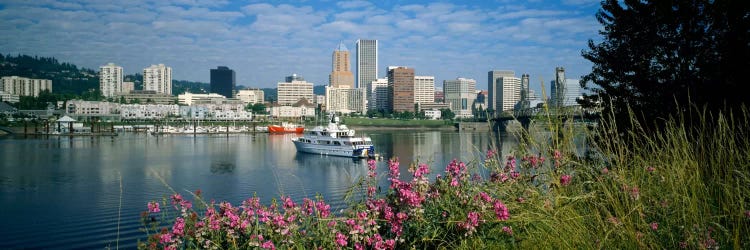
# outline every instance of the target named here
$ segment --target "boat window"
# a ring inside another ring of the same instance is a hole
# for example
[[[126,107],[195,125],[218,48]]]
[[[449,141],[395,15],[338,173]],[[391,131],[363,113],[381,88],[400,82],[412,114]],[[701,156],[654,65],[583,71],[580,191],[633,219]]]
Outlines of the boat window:
[[[334,145],[341,145],[339,141],[334,141]]]

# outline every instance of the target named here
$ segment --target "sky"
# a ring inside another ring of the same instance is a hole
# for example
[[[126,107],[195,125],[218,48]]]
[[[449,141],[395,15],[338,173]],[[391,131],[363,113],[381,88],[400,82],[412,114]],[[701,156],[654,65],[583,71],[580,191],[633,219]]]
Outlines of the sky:
[[[478,89],[487,89],[487,72],[491,70],[514,70],[517,77],[524,73],[530,74],[531,88],[540,92],[542,80],[548,90],[556,66],[566,67],[566,77],[576,79],[590,71],[591,63],[580,56],[589,39],[597,40],[601,26],[595,19],[600,0],[522,1],[507,0],[483,1],[399,1],[393,0],[371,1],[311,1],[141,0],[115,1],[105,0],[0,0],[0,53],[38,55],[96,70],[102,65],[112,62],[123,67],[126,74],[138,73],[150,65],[162,63],[173,68],[173,79],[208,82],[211,68],[227,66],[236,71],[237,84],[251,87],[272,88],[286,76],[296,73],[316,85],[328,84],[333,50],[343,42],[351,52],[351,71],[355,72],[355,40],[360,39],[377,39],[379,44],[378,77],[385,77],[385,67],[393,65],[413,67],[416,75],[435,75],[436,86],[442,86],[443,81],[459,77],[476,79]]]

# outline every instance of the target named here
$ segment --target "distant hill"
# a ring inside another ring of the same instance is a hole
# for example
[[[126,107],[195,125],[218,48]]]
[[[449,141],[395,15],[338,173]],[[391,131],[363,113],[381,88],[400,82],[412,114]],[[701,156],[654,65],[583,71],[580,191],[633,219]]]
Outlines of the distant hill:
[[[65,62],[60,63],[57,59],[50,57],[43,57],[24,55],[13,56],[0,54],[0,77],[5,76],[17,76],[33,78],[48,79],[52,80],[52,89],[54,94],[71,94],[80,95],[90,90],[98,90],[99,86],[98,71],[85,68],[79,68],[73,64]],[[188,90],[192,93],[207,93],[211,86],[207,83],[179,80],[172,80],[172,91],[174,95],[181,94]],[[133,81],[136,89],[142,89],[142,75],[138,73],[131,75],[125,75],[124,81]]]
[[[23,55],[11,56],[13,55],[4,55],[0,54],[0,77],[5,76],[18,76],[32,78],[48,79],[52,80],[52,89],[54,93],[79,95],[86,91],[99,88],[99,82],[97,72],[93,70],[84,68],[79,68],[73,64],[63,62],[63,63],[58,62],[57,59],[50,57],[43,57]]]

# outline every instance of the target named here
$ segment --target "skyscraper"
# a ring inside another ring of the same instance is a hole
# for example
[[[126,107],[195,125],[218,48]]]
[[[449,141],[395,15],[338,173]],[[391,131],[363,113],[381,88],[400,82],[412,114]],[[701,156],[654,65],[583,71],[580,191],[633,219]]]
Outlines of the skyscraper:
[[[450,109],[460,118],[472,118],[472,105],[477,98],[476,89],[476,79],[458,78],[454,80],[444,80],[443,88],[444,90],[445,102],[450,104]]]
[[[99,79],[100,89],[102,96],[107,97],[115,97],[118,93],[125,92],[122,90],[123,78],[123,68],[112,63],[107,63],[109,64],[100,67],[99,75]]]
[[[340,88],[354,88],[354,80],[352,72],[350,70],[350,54],[346,47],[343,43],[340,43],[336,50],[334,50],[332,57],[332,71],[329,77],[329,85],[333,87]]]
[[[218,66],[217,69],[210,69],[210,83],[211,93],[216,93],[222,95],[227,98],[232,98],[234,89],[236,88],[236,84],[235,71],[225,66]]]
[[[388,74],[388,98],[389,110],[392,112],[414,112],[414,68],[400,67],[389,67]]]
[[[550,101],[553,107],[560,107],[564,106],[565,92],[565,71],[563,67],[555,67],[555,79],[551,83],[551,99]]]
[[[375,81],[371,81],[371,89],[372,95],[368,104],[368,109],[380,111],[388,110],[389,105],[388,102],[388,78],[379,78]]]
[[[514,71],[504,70],[502,71],[498,70],[488,71],[488,76],[489,108],[494,110],[495,114],[499,114],[503,111],[512,110],[514,106],[520,99],[521,79],[514,76]]]
[[[363,40],[361,39],[356,41],[357,51],[356,59],[357,75],[356,88],[365,88],[367,99],[372,97],[370,82],[377,80],[378,56],[378,40]]]
[[[435,101],[434,95],[435,83],[434,76],[414,76],[414,103],[425,104],[434,103]]]
[[[150,90],[162,94],[172,95],[172,71],[171,67],[168,67],[163,64],[159,64],[157,65],[152,65],[149,67],[144,69],[143,74],[143,90]]]

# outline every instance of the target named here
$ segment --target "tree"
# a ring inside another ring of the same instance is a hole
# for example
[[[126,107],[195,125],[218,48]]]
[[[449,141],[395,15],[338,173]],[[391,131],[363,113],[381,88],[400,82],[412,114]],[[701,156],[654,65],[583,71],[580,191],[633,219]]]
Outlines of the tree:
[[[247,109],[251,111],[252,113],[257,114],[266,114],[266,108],[265,104],[261,103],[257,103],[253,104],[248,104]]]
[[[721,0],[647,0],[643,1],[629,0],[605,0],[597,14],[597,20],[604,26],[600,33],[604,38],[598,44],[589,39],[588,50],[582,52],[582,56],[593,63],[592,72],[582,77],[581,86],[594,94],[585,96],[581,103],[584,108],[601,106],[605,115],[613,112],[620,129],[628,129],[629,119],[628,108],[632,109],[642,124],[648,127],[659,127],[658,121],[685,109],[690,103],[716,111],[746,102],[746,91],[740,91],[744,71],[750,68],[750,26],[749,5],[743,1]]]
[[[445,109],[440,109],[441,113],[441,115],[442,119],[447,120],[451,120],[455,118],[455,113],[450,110],[451,109],[443,108]]]

